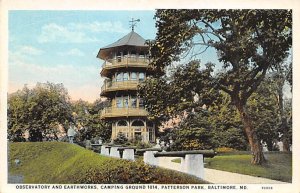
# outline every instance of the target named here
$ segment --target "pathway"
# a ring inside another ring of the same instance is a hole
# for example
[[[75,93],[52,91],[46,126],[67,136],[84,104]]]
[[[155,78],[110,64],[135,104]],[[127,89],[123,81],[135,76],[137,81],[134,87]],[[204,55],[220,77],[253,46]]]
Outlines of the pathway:
[[[205,168],[204,171],[204,180],[212,183],[227,184],[227,183],[232,184],[282,184],[286,184],[286,182],[283,182],[269,179],[260,177],[256,177],[247,175],[240,174],[229,172],[212,169],[209,169]],[[162,167],[174,170],[180,171],[180,164],[178,163],[172,162],[171,160],[175,159],[171,157],[159,157],[159,166]]]

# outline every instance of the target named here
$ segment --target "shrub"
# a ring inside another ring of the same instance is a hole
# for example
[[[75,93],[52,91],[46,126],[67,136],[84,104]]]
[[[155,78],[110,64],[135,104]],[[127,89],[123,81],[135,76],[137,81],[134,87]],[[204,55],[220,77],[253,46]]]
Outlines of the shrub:
[[[114,140],[114,144],[121,145],[125,144],[129,141],[128,140],[124,133],[120,132],[117,134],[116,140],[115,138]]]
[[[214,150],[218,153],[236,152],[237,150],[234,149],[229,147],[219,147]]]

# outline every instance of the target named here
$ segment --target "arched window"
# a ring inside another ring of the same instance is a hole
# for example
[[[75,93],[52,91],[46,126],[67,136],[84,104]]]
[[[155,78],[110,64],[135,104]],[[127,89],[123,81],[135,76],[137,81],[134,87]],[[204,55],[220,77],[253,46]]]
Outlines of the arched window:
[[[139,98],[139,106],[140,108],[144,108],[144,102],[142,98]]]
[[[119,120],[121,121],[118,121],[117,126],[128,126],[128,125],[127,121],[123,120]]]
[[[131,106],[132,108],[136,108],[137,106],[137,98],[134,96],[132,96],[131,99]]]
[[[123,73],[117,73],[117,76],[116,81],[118,82],[122,81],[123,77]]]
[[[124,72],[123,75],[123,81],[128,81],[129,77],[129,73],[128,72]]]
[[[135,72],[131,72],[131,80],[137,80],[137,73]]]
[[[142,72],[140,72],[139,75],[139,81],[143,81],[145,78],[145,74]]]
[[[136,121],[133,121],[131,125],[134,126],[145,126],[143,121],[139,120],[134,120]]]

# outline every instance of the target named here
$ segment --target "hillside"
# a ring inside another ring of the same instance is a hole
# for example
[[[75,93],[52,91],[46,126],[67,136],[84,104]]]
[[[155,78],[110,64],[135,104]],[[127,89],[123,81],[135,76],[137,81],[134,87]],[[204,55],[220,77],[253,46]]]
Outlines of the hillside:
[[[9,143],[9,173],[12,175],[19,175],[24,176],[24,183],[32,183],[71,184],[99,184],[104,183],[108,184],[115,183],[119,184],[126,183],[147,183],[170,184],[177,184],[181,183],[186,184],[193,184],[204,183],[204,182],[194,177],[173,171],[154,167],[146,165],[139,161],[132,162],[130,161],[105,157],[83,148],[77,145],[59,142],[37,142],[33,143],[28,142],[24,143]],[[19,166],[16,166],[14,160],[19,158],[20,162]]]

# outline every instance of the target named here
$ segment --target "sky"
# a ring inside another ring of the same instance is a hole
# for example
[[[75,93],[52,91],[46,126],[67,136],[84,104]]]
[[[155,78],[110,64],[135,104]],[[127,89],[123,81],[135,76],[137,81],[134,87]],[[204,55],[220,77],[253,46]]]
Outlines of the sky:
[[[91,102],[98,98],[103,80],[99,74],[103,61],[95,57],[100,48],[112,43],[129,33],[131,29],[128,22],[133,18],[142,20],[135,26],[135,31],[141,35],[144,39],[154,39],[156,34],[154,15],[154,11],[9,11],[9,70],[8,75],[9,83],[8,92],[11,93],[23,88],[24,84],[33,87],[38,82],[43,82],[63,83],[67,89],[72,100],[82,99]]]
[[[101,86],[103,82],[103,78],[99,75],[103,61],[95,57],[100,48],[112,43],[123,37],[131,31],[129,23],[131,18],[140,19],[135,28],[135,32],[139,34],[145,39],[154,39],[156,34],[155,20],[154,17],[155,11],[148,10],[146,11],[110,11],[106,10],[94,11],[59,11],[15,10],[9,12],[9,71],[8,75],[9,83],[8,92],[11,93],[23,88],[25,84],[29,87],[35,86],[37,82],[44,83],[48,81],[54,83],[63,83],[73,101],[80,99],[92,102],[99,97]],[[208,61],[217,62],[215,53],[211,50],[201,56],[204,61]]]
[[[29,10],[14,10],[9,12],[9,53],[8,76],[8,94],[23,88],[25,84],[30,88],[34,87],[37,82],[63,83],[73,101],[81,99],[86,101],[93,102],[100,97],[101,88],[104,79],[100,75],[101,67],[104,61],[100,60],[96,56],[100,48],[110,44],[130,33],[131,29],[129,22],[132,18],[140,20],[135,27],[135,31],[145,39],[155,39],[156,33],[154,14],[155,10],[139,11],[104,10],[94,11],[61,11]],[[215,50],[211,48],[197,58],[203,63],[210,62],[216,63],[218,68],[222,65],[218,62]]]

